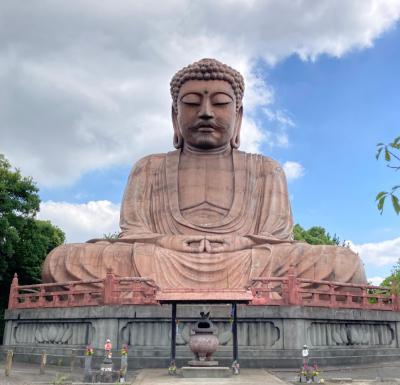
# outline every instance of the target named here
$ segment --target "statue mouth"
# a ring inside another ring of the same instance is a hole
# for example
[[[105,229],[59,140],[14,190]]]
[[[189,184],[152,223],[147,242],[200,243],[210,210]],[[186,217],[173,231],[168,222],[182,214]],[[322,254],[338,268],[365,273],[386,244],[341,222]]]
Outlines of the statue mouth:
[[[205,122],[203,121],[198,123],[192,128],[195,130],[202,133],[211,133],[217,130],[218,130],[218,126],[213,122]]]
[[[211,126],[201,126],[196,129],[200,132],[205,133],[211,133],[215,131],[215,129]]]

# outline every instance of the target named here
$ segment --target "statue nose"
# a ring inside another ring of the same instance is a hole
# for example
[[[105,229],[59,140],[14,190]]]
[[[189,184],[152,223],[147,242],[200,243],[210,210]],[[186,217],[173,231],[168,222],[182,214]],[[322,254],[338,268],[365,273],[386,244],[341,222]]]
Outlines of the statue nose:
[[[208,100],[205,100],[202,104],[198,115],[199,117],[199,118],[208,120],[214,117],[214,113],[213,112],[210,104]]]

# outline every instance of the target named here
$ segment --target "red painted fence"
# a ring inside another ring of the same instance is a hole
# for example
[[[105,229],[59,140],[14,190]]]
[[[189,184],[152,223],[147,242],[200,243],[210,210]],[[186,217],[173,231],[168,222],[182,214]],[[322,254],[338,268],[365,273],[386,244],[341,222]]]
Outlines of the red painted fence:
[[[197,298],[201,297],[210,301],[228,298],[233,302],[236,295],[238,300],[249,299],[249,305],[296,306],[313,306],[333,308],[345,308],[396,311],[400,311],[400,300],[394,288],[352,284],[297,278],[292,267],[287,277],[274,277],[253,279],[241,293],[235,293],[239,290],[215,290],[213,299],[210,290],[204,290],[204,297],[201,291],[185,290],[184,297],[180,298],[182,294],[182,289],[163,291],[151,279],[138,277],[117,277],[109,270],[104,280],[76,281],[61,283],[19,286],[16,274],[12,282],[9,299],[9,309],[32,308],[48,308],[105,305],[125,305],[130,304],[143,305],[158,304],[168,297],[175,301],[184,300],[190,302],[190,292]]]
[[[73,281],[61,283],[30,285],[19,286],[17,275],[15,274],[10,291],[8,309],[33,308],[46,308],[69,307],[101,305],[146,304],[157,304],[155,297],[158,288],[152,280],[139,277],[115,277],[111,271],[108,271],[104,280]]]

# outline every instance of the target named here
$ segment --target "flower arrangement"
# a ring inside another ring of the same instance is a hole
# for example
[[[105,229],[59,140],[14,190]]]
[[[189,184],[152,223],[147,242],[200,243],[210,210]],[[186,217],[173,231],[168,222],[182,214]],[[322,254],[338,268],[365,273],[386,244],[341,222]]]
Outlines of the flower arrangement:
[[[121,349],[120,354],[121,352],[121,356],[125,357],[128,356],[128,346],[125,344],[124,344]]]
[[[299,375],[299,382],[302,382],[303,380],[303,378],[305,382],[310,383],[311,381],[311,368],[305,363],[301,369]]]
[[[94,352],[94,350],[91,345],[87,345],[89,346],[86,346],[86,349],[84,355],[87,356],[93,356]]]
[[[303,380],[308,383],[315,382],[319,384],[324,383],[324,379],[319,377],[321,371],[320,370],[315,362],[314,363],[312,367],[305,364],[303,366],[299,373],[299,382],[303,382]]]
[[[324,379],[323,378],[319,378],[320,370],[318,367],[316,362],[314,362],[312,369],[312,381],[315,382],[320,383],[324,383]]]
[[[169,375],[176,375],[177,368],[176,365],[175,361],[172,361],[169,366],[168,371]]]

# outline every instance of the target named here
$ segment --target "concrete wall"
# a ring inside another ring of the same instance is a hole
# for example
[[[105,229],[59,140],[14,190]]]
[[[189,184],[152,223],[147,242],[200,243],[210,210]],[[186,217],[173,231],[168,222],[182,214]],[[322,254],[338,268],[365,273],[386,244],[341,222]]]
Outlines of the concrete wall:
[[[385,311],[368,311],[303,307],[267,307],[238,305],[238,326],[239,356],[242,367],[295,367],[301,365],[301,348],[305,343],[310,347],[311,361],[316,360],[319,365],[362,363],[400,359],[400,313]],[[171,306],[113,306],[60,309],[26,309],[7,311],[4,344],[3,349],[13,348],[19,361],[37,361],[42,350],[47,350],[49,362],[55,364],[68,364],[73,359],[80,362],[86,344],[92,343],[97,355],[95,363],[99,364],[102,356],[105,339],[110,338],[115,349],[114,359],[118,360],[120,347],[125,343],[129,345],[129,367],[168,367],[171,335],[170,324]],[[232,340],[230,316],[230,306],[218,305],[179,305],[177,311],[177,351],[178,365],[184,365],[191,357],[188,342],[191,328],[202,310],[210,311],[212,320],[217,327],[221,347],[215,355],[222,365],[232,362]]]

